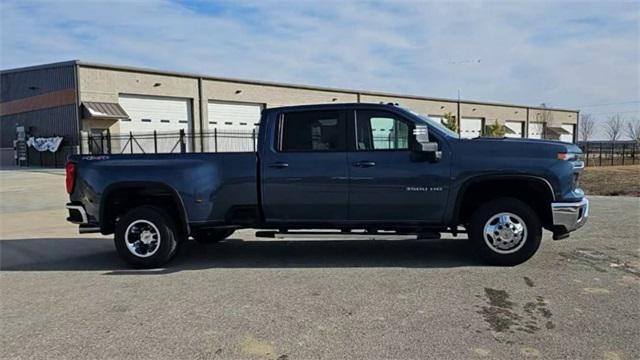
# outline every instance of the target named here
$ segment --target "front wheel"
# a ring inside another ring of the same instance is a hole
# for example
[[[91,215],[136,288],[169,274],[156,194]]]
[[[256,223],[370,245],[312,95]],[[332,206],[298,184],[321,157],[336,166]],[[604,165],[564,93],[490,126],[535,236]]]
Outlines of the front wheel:
[[[166,263],[176,254],[180,239],[178,230],[172,220],[162,209],[151,206],[140,206],[129,211],[119,219],[116,225],[114,240],[117,251],[124,260],[135,268],[151,268],[158,267]]]
[[[534,255],[540,245],[542,237],[542,228],[540,220],[537,214],[529,205],[515,198],[500,198],[481,205],[472,215],[469,228],[469,237],[480,255],[489,263],[494,265],[511,266],[523,263]]]

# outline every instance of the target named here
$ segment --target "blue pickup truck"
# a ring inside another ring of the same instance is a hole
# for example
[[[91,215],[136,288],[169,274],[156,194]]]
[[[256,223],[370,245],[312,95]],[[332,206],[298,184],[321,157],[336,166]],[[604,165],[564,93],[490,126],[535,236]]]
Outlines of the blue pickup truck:
[[[155,267],[163,265],[175,255],[181,243],[191,237],[200,242],[219,242],[240,228],[254,228],[285,232],[306,229],[374,234],[379,232],[438,236],[442,233],[466,233],[471,247],[491,265],[516,265],[529,259],[539,248],[543,228],[553,232],[553,239],[562,239],[583,225],[588,218],[589,202],[577,185],[583,165],[580,148],[572,144],[543,140],[488,138],[463,139],[436,121],[394,105],[356,103],[283,107],[264,110],[261,118],[257,152],[118,155],[79,155],[71,157],[66,166],[69,221],[78,224],[81,232],[99,232],[105,235],[114,234],[115,247],[124,260],[134,267]]]

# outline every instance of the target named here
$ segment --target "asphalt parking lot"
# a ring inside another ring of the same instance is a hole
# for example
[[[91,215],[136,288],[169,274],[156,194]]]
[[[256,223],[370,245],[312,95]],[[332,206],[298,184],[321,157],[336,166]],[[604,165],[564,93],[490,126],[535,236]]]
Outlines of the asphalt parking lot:
[[[487,267],[477,262],[463,240],[353,239],[336,241],[313,239],[289,241],[256,239],[251,231],[237,232],[229,241],[209,246],[188,242],[169,268],[150,271],[128,270],[117,256],[110,237],[79,235],[75,226],[66,223],[64,177],[59,170],[23,171],[0,171],[0,325],[1,333],[0,354],[1,358],[64,358],[319,359],[353,358],[370,359],[510,359],[517,358],[574,359],[640,359],[640,199],[627,197],[593,197],[590,222],[567,240],[553,242],[547,232],[540,252],[525,264],[513,268]]]

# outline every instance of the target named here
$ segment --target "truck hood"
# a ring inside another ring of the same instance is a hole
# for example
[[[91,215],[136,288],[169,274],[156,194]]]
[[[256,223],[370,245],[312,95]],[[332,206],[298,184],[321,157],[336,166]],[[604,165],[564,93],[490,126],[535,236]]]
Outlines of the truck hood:
[[[528,139],[502,138],[495,138],[482,137],[471,139],[457,139],[451,143],[453,153],[459,156],[480,161],[493,161],[489,159],[508,158],[523,164],[521,159],[532,159],[553,160],[557,159],[558,153],[581,153],[580,148],[574,144],[550,140]]]
[[[544,139],[513,138],[501,137],[499,138],[495,137],[479,137],[477,138],[469,139],[465,141],[475,142],[480,146],[501,146],[497,144],[505,144],[503,146],[509,147],[511,146],[524,147],[533,149],[541,147],[556,149],[560,151],[563,150],[566,152],[575,153],[583,153],[577,145],[570,143],[559,141]]]

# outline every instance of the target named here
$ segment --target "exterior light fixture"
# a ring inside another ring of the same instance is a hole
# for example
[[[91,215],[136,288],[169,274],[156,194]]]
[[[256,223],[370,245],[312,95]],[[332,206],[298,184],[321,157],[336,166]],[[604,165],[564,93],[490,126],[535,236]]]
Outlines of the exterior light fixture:
[[[242,90],[239,89],[235,91],[235,94],[239,94],[242,93]]]
[[[161,83],[157,82],[159,83],[155,83],[154,82],[153,87],[157,87],[161,86]]]

